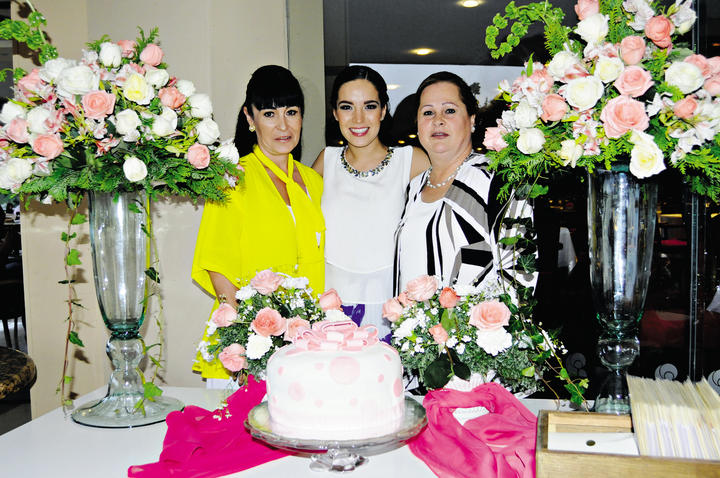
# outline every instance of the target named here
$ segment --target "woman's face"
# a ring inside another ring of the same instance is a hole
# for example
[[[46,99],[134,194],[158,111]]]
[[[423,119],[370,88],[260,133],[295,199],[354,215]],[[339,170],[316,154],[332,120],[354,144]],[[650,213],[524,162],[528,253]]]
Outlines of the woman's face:
[[[462,154],[467,154],[472,147],[471,130],[474,120],[474,115],[469,117],[467,109],[461,98],[459,89],[455,84],[447,82],[439,82],[426,87],[421,93],[417,118],[419,140],[428,153],[431,159],[446,156],[450,160],[455,159]]]
[[[282,159],[288,155],[297,145],[300,139],[302,124],[302,117],[300,108],[296,106],[279,107],[259,110],[252,105],[252,115],[244,108],[249,125],[256,127],[257,143],[263,153],[271,159],[275,158]]]
[[[358,79],[343,84],[339,89],[337,102],[333,110],[333,114],[339,125],[341,133],[350,145],[357,147],[362,147],[371,144],[378,136],[380,129],[380,124],[386,113],[387,108],[381,106],[377,90],[369,80]]]

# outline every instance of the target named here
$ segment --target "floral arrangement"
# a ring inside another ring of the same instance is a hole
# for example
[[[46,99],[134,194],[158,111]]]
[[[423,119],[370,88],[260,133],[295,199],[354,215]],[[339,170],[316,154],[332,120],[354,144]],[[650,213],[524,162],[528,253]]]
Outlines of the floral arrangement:
[[[45,53],[43,66],[30,72],[16,71],[15,93],[0,112],[0,191],[32,197],[37,196],[45,202],[66,200],[69,196],[91,190],[99,192],[146,190],[151,198],[160,195],[175,195],[222,200],[227,188],[235,184],[243,171],[238,165],[239,155],[232,141],[219,142],[219,127],[212,118],[213,109],[209,96],[198,92],[191,81],[171,76],[163,59],[163,51],[156,42],[157,28],[146,36],[142,30],[136,40],[111,41],[107,36],[89,44],[79,61],[59,58],[54,50]],[[12,36],[12,26],[24,22],[6,20],[0,27],[0,36]],[[45,20],[35,11],[31,17],[31,24],[38,25]]]
[[[510,1],[504,15],[497,14],[486,31],[486,42],[495,59],[509,53],[535,20],[545,22],[546,47],[553,58],[546,65],[530,60],[524,73],[511,84],[505,81],[499,87],[502,98],[511,106],[497,122],[497,127],[487,128],[484,145],[488,148],[492,166],[506,179],[508,193],[510,184],[522,183],[542,194],[542,187],[536,182],[554,171],[580,167],[590,172],[597,168],[625,168],[638,178],[646,178],[659,173],[669,167],[678,170],[694,191],[718,202],[720,194],[720,57],[707,58],[684,48],[676,39],[691,29],[696,19],[691,0],[678,0],[666,7],[658,0],[578,0],[575,9],[580,22],[573,28],[562,25],[564,12],[545,1],[518,7]],[[496,40],[500,30],[508,27],[510,20],[512,25],[505,41],[498,46]]]
[[[207,338],[200,342],[198,349],[205,360],[210,362],[218,358],[227,370],[236,375],[249,373],[258,377],[263,377],[267,361],[276,350],[292,341],[298,333],[321,321],[345,321],[350,319],[341,311],[341,301],[335,289],[328,290],[317,299],[313,297],[307,277],[296,278],[274,272],[268,269],[260,272],[246,285],[236,292],[237,308],[222,302],[208,321]]]
[[[398,350],[405,368],[417,373],[420,382],[430,389],[443,388],[454,377],[467,381],[474,374],[479,376],[483,382],[494,381],[517,393],[533,393],[545,372],[553,368],[548,360],[566,351],[553,333],[547,332],[519,313],[515,291],[505,289],[497,277],[488,277],[477,287],[464,286],[440,287],[437,278],[425,275],[412,280],[398,297],[389,299],[383,306],[383,314],[392,324],[392,343]],[[585,380],[565,386],[571,393],[571,399],[576,402],[582,402],[582,389],[588,385]]]

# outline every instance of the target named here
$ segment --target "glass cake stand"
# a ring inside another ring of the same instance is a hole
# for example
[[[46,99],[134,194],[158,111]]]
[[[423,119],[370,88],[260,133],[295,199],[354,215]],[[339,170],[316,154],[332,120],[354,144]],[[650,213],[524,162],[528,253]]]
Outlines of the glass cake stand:
[[[348,472],[368,462],[367,456],[380,454],[402,446],[407,441],[418,434],[427,423],[425,410],[421,404],[409,397],[405,397],[405,413],[398,430],[393,433],[381,436],[358,440],[318,440],[287,437],[273,432],[268,410],[267,402],[263,402],[253,408],[244,423],[246,428],[252,436],[274,447],[296,453],[311,454],[310,470],[319,471]]]

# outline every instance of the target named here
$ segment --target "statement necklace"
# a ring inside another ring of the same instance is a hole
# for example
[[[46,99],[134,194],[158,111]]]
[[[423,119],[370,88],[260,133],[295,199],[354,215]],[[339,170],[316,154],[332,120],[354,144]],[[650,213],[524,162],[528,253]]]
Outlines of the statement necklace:
[[[426,178],[425,185],[432,189],[437,189],[442,187],[446,185],[452,181],[455,177],[462,166],[473,156],[473,152],[471,152],[457,167],[451,175],[443,181],[439,183],[435,183],[435,184],[430,181],[430,175],[433,169],[431,165],[429,169],[428,168],[428,173]]]
[[[394,148],[388,147],[387,153],[384,159],[374,168],[367,171],[360,171],[356,169],[348,163],[345,156],[348,146],[345,146],[341,152],[340,159],[342,165],[347,172],[356,177],[362,178],[366,178],[369,176],[374,176],[378,174],[389,164]]]

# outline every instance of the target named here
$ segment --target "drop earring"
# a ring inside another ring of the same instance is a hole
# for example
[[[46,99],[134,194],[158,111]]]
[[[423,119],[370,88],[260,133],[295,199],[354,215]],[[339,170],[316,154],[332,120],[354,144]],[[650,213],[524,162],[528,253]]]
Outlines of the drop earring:
[[[248,129],[251,133],[253,133],[257,130],[256,129],[254,125],[250,125]]]

